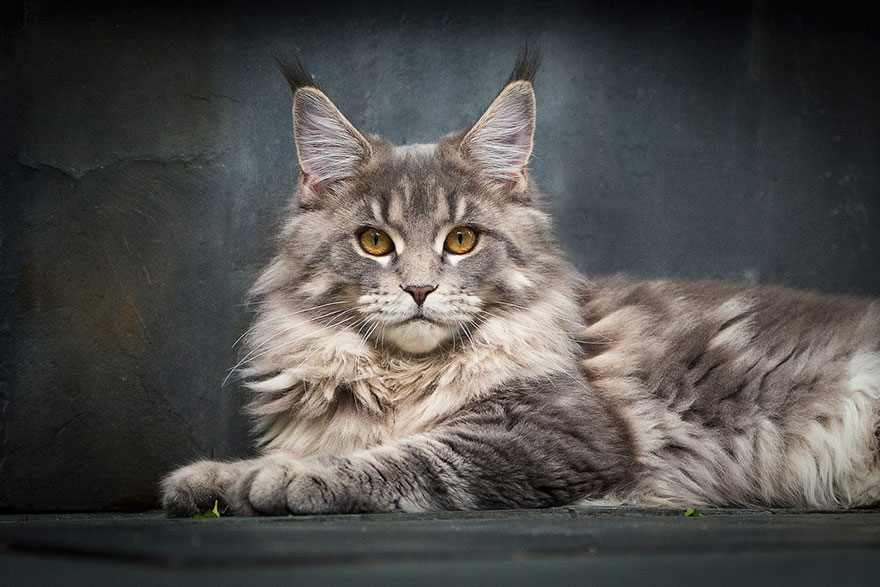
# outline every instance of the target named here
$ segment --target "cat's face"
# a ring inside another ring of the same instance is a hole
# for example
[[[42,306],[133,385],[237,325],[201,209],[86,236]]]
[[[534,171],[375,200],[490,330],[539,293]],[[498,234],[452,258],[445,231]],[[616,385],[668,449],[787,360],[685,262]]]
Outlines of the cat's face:
[[[371,328],[373,339],[388,342],[410,353],[425,353],[456,337],[463,344],[497,302],[519,303],[537,279],[531,261],[539,256],[532,249],[547,245],[545,217],[530,207],[510,201],[446,159],[442,146],[395,147],[381,163],[365,171],[350,189],[349,203],[320,216],[332,230],[324,263],[326,278],[348,285],[347,294],[357,306],[357,314],[366,317],[364,332]]]
[[[480,120],[468,132],[443,137],[435,144],[394,147],[379,137],[361,135],[320,91],[310,86],[296,88],[294,100],[295,137],[302,170],[297,211],[284,230],[282,254],[289,257],[290,293],[300,306],[317,307],[328,328],[353,328],[372,343],[419,355],[457,343],[467,345],[485,318],[525,303],[552,280],[557,255],[547,216],[534,207],[534,194],[525,169],[531,149],[535,119],[534,96],[530,81],[516,80],[507,85]]]

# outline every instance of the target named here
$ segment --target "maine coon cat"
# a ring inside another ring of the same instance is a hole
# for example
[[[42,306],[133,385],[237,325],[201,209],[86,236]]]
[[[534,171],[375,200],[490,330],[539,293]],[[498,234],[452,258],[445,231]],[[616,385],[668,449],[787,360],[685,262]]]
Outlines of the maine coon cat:
[[[397,146],[356,129],[317,86],[299,62],[280,64],[293,92],[294,133],[301,170],[298,189],[277,244],[277,252],[252,289],[261,302],[244,361],[263,456],[238,462],[201,461],[177,470],[163,481],[163,503],[170,516],[192,515],[219,500],[235,515],[448,510],[553,506],[589,502],[645,504],[833,508],[872,504],[880,500],[880,303],[872,300],[712,282],[642,281],[621,277],[583,279],[564,260],[527,168],[535,125],[535,55],[524,51],[505,87],[470,130],[441,137],[436,144]]]

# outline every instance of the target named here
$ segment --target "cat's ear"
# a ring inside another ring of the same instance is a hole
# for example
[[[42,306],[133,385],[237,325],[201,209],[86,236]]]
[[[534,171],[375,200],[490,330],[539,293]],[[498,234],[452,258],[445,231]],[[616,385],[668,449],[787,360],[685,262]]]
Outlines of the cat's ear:
[[[536,119],[536,102],[532,84],[541,61],[540,47],[529,43],[519,54],[514,69],[505,86],[486,111],[463,138],[460,147],[464,156],[475,163],[483,175],[515,192],[523,190],[527,183],[527,164],[532,150]]]
[[[305,187],[319,193],[338,182],[347,180],[353,177],[358,167],[371,156],[371,148],[369,142],[344,116],[320,90],[310,87],[298,89],[294,96],[293,109],[294,136]]]
[[[520,191],[525,188],[527,177],[526,167],[532,150],[536,118],[535,95],[530,81],[518,80],[510,83],[505,87],[482,116],[463,138],[460,147],[464,156],[474,162],[482,173],[491,180],[500,182],[514,191]]]
[[[317,86],[299,61],[294,61],[279,62],[279,67],[290,85],[294,95],[292,110],[295,142],[301,170],[301,192],[304,199],[318,198],[338,184],[352,178],[359,167],[371,157],[371,144],[345,117],[323,92]]]

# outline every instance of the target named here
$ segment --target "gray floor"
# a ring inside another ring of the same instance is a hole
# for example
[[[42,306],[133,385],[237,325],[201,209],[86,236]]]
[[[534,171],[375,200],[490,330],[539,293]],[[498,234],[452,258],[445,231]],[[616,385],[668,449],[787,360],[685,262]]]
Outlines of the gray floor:
[[[786,511],[710,510],[697,517],[685,517],[681,510],[649,510],[630,508],[560,508],[536,511],[448,513],[425,515],[381,515],[246,519],[168,520],[159,512],[127,514],[0,515],[0,585],[210,585],[217,587],[254,581],[256,585],[348,585],[352,584],[481,585],[591,584],[598,585],[880,585],[880,510],[802,513]]]

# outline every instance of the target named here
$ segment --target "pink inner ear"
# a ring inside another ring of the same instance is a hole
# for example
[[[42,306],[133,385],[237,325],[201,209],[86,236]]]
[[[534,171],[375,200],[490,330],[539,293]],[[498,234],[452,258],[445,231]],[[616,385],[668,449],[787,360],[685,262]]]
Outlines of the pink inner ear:
[[[527,127],[517,132],[510,135],[502,142],[517,148],[515,152],[519,155],[510,161],[511,165],[517,168],[519,171],[510,173],[509,188],[513,191],[521,191],[527,182],[527,176],[525,168],[529,157],[528,147],[531,135],[530,129]]]
[[[522,192],[527,184],[528,180],[528,174],[524,168],[519,172],[510,173],[510,179],[503,182],[505,189],[511,192]]]
[[[515,145],[521,148],[522,152],[525,153],[530,141],[531,134],[531,130],[528,126],[518,132],[511,134],[505,142],[512,145]],[[524,165],[527,161],[523,160],[520,164]]]
[[[301,187],[310,192],[318,196],[323,195],[326,191],[326,187],[324,183],[302,170],[300,174]]]
[[[530,152],[529,148],[532,134],[532,130],[530,126],[525,126],[518,131],[496,139],[499,144],[516,147],[513,149],[506,150],[509,165],[520,169],[524,168],[528,161]],[[515,176],[518,183],[521,179],[518,174],[510,174]]]

